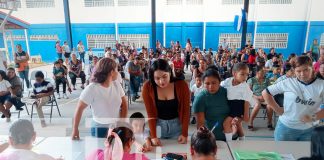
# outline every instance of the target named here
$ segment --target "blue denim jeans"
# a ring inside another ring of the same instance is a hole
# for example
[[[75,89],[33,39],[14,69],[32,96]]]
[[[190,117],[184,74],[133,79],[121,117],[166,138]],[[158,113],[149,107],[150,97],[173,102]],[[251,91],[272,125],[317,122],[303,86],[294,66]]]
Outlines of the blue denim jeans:
[[[311,139],[311,135],[314,128],[312,128],[304,130],[293,129],[286,126],[285,126],[279,119],[275,129],[274,135],[275,141],[310,141]]]
[[[60,53],[57,53],[58,59],[62,59],[62,55],[64,54]]]
[[[158,119],[157,122],[157,133],[158,137],[162,138],[163,139],[176,139],[181,135],[182,131],[182,126],[179,120],[179,118],[177,118],[170,120],[166,120]]]
[[[141,77],[139,76],[130,75],[130,84],[131,94],[132,96],[136,96],[138,95],[141,79]]]
[[[91,136],[99,138],[106,138],[108,133],[109,127],[109,125],[107,124],[102,124],[98,123],[93,120],[92,119],[91,126]]]
[[[22,71],[18,71],[19,77],[24,81],[25,80],[27,88],[30,88],[29,75],[29,69]]]
[[[85,58],[84,58],[85,56],[85,52],[79,52],[80,57],[80,61],[84,63],[85,63]]]

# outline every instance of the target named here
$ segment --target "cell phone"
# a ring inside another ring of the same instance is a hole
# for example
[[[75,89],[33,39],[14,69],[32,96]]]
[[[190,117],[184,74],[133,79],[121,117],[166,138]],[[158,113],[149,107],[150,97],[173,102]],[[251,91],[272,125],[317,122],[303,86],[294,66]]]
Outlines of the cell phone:
[[[34,95],[29,96],[34,99],[37,98],[37,97],[38,96]]]
[[[187,158],[186,154],[182,154],[170,153],[166,153],[168,154],[163,154],[162,157],[163,158],[167,160],[187,160]]]

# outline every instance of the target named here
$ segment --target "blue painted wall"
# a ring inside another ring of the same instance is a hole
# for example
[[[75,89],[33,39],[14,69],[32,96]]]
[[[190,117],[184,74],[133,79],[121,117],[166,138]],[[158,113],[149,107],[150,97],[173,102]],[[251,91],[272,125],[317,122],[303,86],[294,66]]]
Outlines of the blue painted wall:
[[[203,23],[201,22],[190,22],[192,23],[184,22],[180,22],[176,23],[166,23],[166,46],[169,47],[170,47],[171,40],[176,41],[180,41],[182,47],[185,47],[187,39],[190,39],[193,47],[195,47],[197,46],[201,48],[203,47]]]
[[[257,30],[258,33],[289,33],[288,45],[288,49],[277,49],[277,52],[282,53],[287,58],[290,53],[299,53],[303,52],[307,26],[307,22],[301,21],[291,21],[287,22],[259,22]],[[189,37],[194,47],[196,46],[203,47],[203,22],[166,22],[166,46],[169,47],[171,40],[176,41],[180,41],[181,45],[185,48],[186,41]],[[86,39],[86,34],[115,34],[115,23],[86,24],[80,23],[76,23],[72,25],[72,35],[74,47],[76,47],[78,41],[82,40],[87,48]],[[206,48],[211,48],[216,49],[218,45],[218,38],[220,33],[238,33],[233,26],[233,22],[206,22]],[[55,46],[55,41],[29,41],[31,55],[36,55],[41,54],[44,62],[53,62],[57,57],[54,46]],[[32,24],[28,30],[28,35],[39,35],[43,34],[47,35],[52,34],[57,34],[60,40],[62,41],[66,40],[65,24]],[[118,26],[119,34],[149,34],[151,38],[151,28],[150,23],[119,23]],[[309,49],[310,44],[314,38],[320,39],[321,34],[324,33],[324,22],[312,22],[310,29],[307,47]],[[157,38],[163,45],[163,23],[157,23]],[[252,34],[252,40],[254,36],[254,22],[249,22],[247,32]],[[13,35],[24,35],[23,30],[14,30]],[[25,41],[14,41],[15,45],[19,43],[21,44],[26,51],[26,46]],[[10,52],[11,50],[10,41],[8,45]],[[270,50],[265,49],[267,53]]]
[[[0,33],[0,48],[4,48],[4,40],[3,33]]]
[[[310,29],[308,41],[307,46],[307,48],[305,49],[310,50],[310,46],[313,42],[314,39],[317,39],[319,44],[320,42],[321,34],[324,33],[324,22],[322,21],[315,21],[310,23]]]
[[[258,24],[257,33],[288,33],[288,44],[287,49],[276,49],[277,54],[278,53],[283,53],[284,57],[287,59],[290,53],[294,53],[299,54],[303,52],[304,45],[305,43],[305,39],[307,28],[307,23],[302,21],[291,21],[289,22],[259,22]],[[264,51],[269,52],[270,49],[266,50]]]
[[[232,22],[207,22],[206,25],[206,48],[211,48],[215,51],[218,47],[219,41],[219,35],[222,33],[242,33],[237,31],[236,31],[233,26],[235,24]],[[249,22],[248,25],[247,33],[252,33],[252,38],[253,40],[254,26],[254,22]]]

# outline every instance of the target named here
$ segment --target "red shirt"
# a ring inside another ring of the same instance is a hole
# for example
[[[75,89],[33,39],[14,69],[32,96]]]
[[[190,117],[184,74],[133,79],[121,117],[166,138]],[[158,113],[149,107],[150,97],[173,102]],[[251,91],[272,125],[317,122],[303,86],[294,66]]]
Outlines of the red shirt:
[[[174,67],[176,69],[183,69],[184,65],[182,61],[180,60],[178,61],[173,61]]]
[[[255,64],[256,62],[256,56],[250,55],[249,54],[248,60],[248,64]]]

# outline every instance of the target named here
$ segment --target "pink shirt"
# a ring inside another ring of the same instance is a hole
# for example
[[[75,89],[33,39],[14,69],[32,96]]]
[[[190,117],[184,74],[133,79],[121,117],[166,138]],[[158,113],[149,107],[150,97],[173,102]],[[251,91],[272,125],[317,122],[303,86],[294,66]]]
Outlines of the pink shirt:
[[[136,153],[128,153],[124,152],[123,158],[122,160],[149,160],[144,154]],[[104,151],[101,149],[97,149],[87,156],[86,160],[104,160]]]
[[[320,63],[319,61],[314,64],[314,69],[316,73],[319,72],[320,67],[321,63],[321,61]]]

